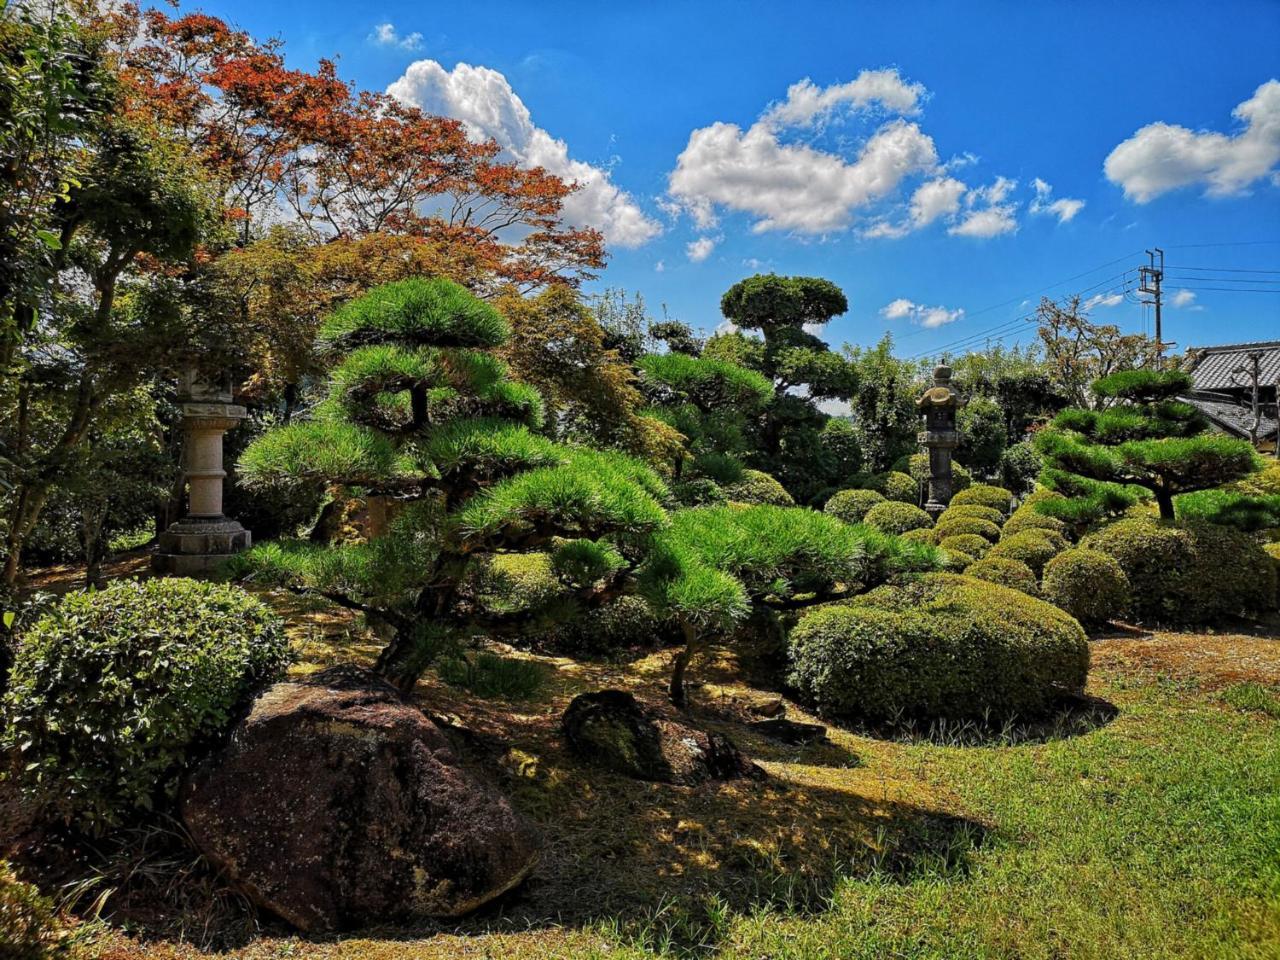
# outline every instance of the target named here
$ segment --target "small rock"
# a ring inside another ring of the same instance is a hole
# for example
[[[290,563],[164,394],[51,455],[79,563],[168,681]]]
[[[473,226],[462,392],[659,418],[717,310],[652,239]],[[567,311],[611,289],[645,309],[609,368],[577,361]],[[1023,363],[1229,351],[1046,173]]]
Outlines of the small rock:
[[[445,734],[418,709],[369,672],[345,666],[328,669],[306,679],[275,684],[260,696],[225,747],[198,766],[186,780],[181,800],[182,816],[196,845],[256,903],[305,931],[326,931],[373,923],[456,917],[471,911],[519,884],[538,862],[538,841],[532,828],[498,791],[461,766]]]
[[[823,725],[797,722],[785,719],[769,719],[747,723],[748,729],[774,740],[793,745],[805,745],[822,740],[826,735],[826,729]]]
[[[641,704],[629,693],[617,689],[580,694],[571,702],[562,719],[562,726],[571,748],[583,759],[638,779],[687,785],[693,785],[712,780],[746,777],[762,779],[765,772],[746,757],[725,737],[695,728]]]
[[[774,718],[782,716],[785,713],[786,707],[784,700],[780,697],[774,700],[750,704],[746,709],[751,715],[767,718]]]

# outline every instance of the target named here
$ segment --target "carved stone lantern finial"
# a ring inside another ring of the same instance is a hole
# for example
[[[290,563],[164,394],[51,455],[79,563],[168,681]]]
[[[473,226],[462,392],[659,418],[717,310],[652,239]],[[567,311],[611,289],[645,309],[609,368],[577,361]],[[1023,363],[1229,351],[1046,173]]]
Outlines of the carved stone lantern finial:
[[[951,386],[952,369],[946,365],[938,365],[934,371],[934,382],[916,402],[925,419],[925,429],[918,434],[918,442],[926,448],[929,458],[929,475],[928,498],[924,508],[935,519],[946,507],[953,494],[952,451],[959,445],[960,435],[956,427],[956,414],[961,400]]]
[[[247,416],[246,408],[234,403],[230,376],[215,384],[200,381],[193,370],[183,376],[179,391],[182,412],[183,440],[183,474],[188,486],[188,514],[160,535],[158,550],[152,559],[152,568],[159,573],[182,576],[198,576],[210,573],[228,556],[249,548],[252,535],[239,523],[223,515],[223,484],[226,473],[223,464],[223,434]]]

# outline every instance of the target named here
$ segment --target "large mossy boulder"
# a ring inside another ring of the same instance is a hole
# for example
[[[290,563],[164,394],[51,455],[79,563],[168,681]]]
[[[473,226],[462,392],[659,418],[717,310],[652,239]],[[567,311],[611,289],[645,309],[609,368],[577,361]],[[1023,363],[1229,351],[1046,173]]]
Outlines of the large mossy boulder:
[[[456,917],[470,912],[521,883],[538,861],[538,843],[534,830],[498,792],[460,764],[444,732],[392,688],[364,670],[345,666],[328,669],[306,680],[277,683],[259,697],[226,746],[195,769],[185,783],[181,800],[182,816],[194,841],[254,902],[305,931],[328,931],[376,923]]]
[[[763,776],[763,771],[746,757],[725,737],[696,728],[640,702],[629,692],[610,689],[581,694],[573,699],[562,718],[562,726],[569,745],[577,755],[588,762],[637,779],[686,785],[697,785],[708,781]]]
[[[815,608],[804,615],[790,635],[791,683],[826,716],[882,721],[904,718],[989,719],[1026,718],[1046,713],[1058,700],[1083,693],[1089,665],[1088,639],[1077,621],[1057,607],[994,583],[954,574],[934,573],[903,584],[880,587],[850,602]]]

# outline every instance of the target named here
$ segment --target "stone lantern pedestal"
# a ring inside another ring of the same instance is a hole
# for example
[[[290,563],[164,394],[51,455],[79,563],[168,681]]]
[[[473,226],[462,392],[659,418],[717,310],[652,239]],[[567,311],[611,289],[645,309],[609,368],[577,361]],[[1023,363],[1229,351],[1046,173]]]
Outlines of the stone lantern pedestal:
[[[925,430],[918,434],[918,441],[928,452],[929,464],[928,500],[923,507],[934,520],[945,510],[953,494],[952,451],[959,445],[960,435],[956,427],[956,413],[959,406],[959,397],[951,386],[951,367],[940,364],[934,371],[934,383],[916,402],[925,418]]]
[[[152,559],[152,569],[161,574],[197,577],[211,573],[230,555],[247,549],[251,544],[251,533],[239,523],[223,515],[223,484],[226,472],[223,466],[223,435],[248,415],[245,407],[234,404],[229,382],[219,386],[200,383],[188,375],[181,390],[184,476],[188,485],[188,514],[160,535],[157,552]]]

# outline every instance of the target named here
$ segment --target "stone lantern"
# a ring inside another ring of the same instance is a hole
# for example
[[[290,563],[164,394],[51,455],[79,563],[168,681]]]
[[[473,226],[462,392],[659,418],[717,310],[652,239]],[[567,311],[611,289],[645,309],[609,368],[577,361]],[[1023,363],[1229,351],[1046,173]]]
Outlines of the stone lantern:
[[[928,500],[923,508],[935,519],[945,509],[953,494],[952,451],[959,445],[960,435],[956,426],[956,413],[960,404],[959,397],[951,386],[951,367],[940,365],[935,368],[933,384],[916,402],[925,419],[925,429],[918,434],[918,442],[927,449],[929,460]]]
[[[181,576],[198,576],[210,573],[228,556],[246,549],[251,545],[251,534],[241,524],[222,515],[223,485],[226,472],[223,466],[223,434],[247,416],[245,407],[234,404],[230,376],[217,385],[200,381],[194,372],[187,372],[180,385],[183,435],[183,473],[188,486],[188,514],[160,535],[157,552],[152,559],[152,568],[158,573]]]

